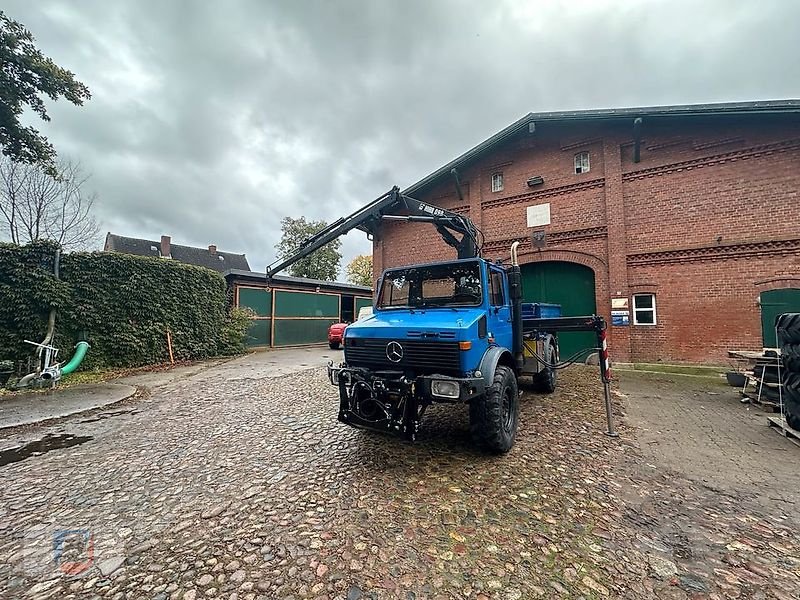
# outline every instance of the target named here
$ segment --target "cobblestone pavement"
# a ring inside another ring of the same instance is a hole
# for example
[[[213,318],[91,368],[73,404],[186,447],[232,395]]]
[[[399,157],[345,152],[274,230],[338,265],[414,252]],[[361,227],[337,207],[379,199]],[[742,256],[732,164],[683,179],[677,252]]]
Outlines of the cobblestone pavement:
[[[594,369],[566,372],[553,396],[524,394],[517,445],[502,458],[481,454],[469,443],[465,410],[444,406],[429,411],[421,440],[413,445],[377,434],[355,430],[335,422],[337,399],[321,368],[272,379],[252,377],[225,381],[206,375],[202,384],[176,382],[137,404],[135,411],[98,421],[62,423],[61,429],[94,437],[85,443],[0,467],[0,590],[8,598],[297,598],[454,598],[501,599],[574,597],[685,598],[790,598],[800,587],[799,539],[781,517],[788,509],[759,513],[739,504],[733,495],[702,486],[654,462],[638,438],[641,425],[623,426],[621,439],[604,437],[601,391]],[[86,539],[94,545],[88,561]]]
[[[752,406],[740,404],[737,390],[691,378],[626,374],[621,376],[621,387],[626,397],[627,421],[635,435],[622,463],[622,510],[615,511],[615,520],[633,528],[635,537],[625,540],[647,556],[652,571],[664,570],[666,584],[678,584],[670,590],[656,581],[655,588],[663,597],[703,597],[742,598],[800,598],[800,449],[767,425],[766,413]],[[643,582],[649,593],[653,579]]]

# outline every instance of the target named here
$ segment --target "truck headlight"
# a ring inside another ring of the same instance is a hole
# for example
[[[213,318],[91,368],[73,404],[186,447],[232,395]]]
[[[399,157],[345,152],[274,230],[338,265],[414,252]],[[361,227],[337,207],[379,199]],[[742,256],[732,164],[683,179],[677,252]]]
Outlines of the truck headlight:
[[[446,380],[433,380],[431,384],[431,392],[433,396],[448,398],[458,398],[460,395],[460,386],[457,382]]]

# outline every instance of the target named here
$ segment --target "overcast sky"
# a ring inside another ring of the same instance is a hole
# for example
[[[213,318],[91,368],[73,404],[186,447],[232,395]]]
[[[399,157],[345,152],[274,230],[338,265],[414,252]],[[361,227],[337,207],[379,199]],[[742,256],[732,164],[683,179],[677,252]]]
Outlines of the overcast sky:
[[[60,156],[78,159],[91,174],[104,232],[156,239],[168,233],[176,243],[204,246],[215,242],[222,250],[246,253],[252,269],[261,270],[272,260],[283,216],[333,220],[352,211],[395,185],[408,186],[524,114],[537,111],[800,97],[800,2],[785,0],[749,2],[695,0],[579,2],[453,0],[274,1],[4,0],[5,13],[29,27],[42,50],[88,85],[94,97],[80,109],[62,101],[51,105],[52,122],[36,124],[55,145]],[[372,250],[363,233],[353,231],[344,241],[345,259]]]

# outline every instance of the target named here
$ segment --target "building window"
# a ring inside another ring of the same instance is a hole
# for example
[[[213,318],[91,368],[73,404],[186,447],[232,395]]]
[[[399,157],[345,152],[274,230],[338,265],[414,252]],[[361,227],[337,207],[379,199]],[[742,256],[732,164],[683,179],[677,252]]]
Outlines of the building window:
[[[497,172],[492,175],[492,192],[498,192],[503,191],[504,187],[503,172]]]
[[[574,164],[575,174],[579,174],[586,173],[590,171],[590,167],[589,152],[580,152],[574,156]]]
[[[656,303],[654,294],[638,294],[633,296],[633,313],[635,325],[656,325]]]

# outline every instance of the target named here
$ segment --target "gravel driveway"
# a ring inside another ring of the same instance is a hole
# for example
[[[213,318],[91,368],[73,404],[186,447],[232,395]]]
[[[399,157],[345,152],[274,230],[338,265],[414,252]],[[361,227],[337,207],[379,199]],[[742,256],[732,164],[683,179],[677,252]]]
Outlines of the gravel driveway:
[[[479,454],[468,440],[466,411],[451,407],[432,408],[416,445],[337,424],[337,397],[322,369],[316,368],[269,379],[267,371],[223,379],[210,372],[155,388],[126,412],[109,418],[74,420],[56,426],[60,430],[93,437],[88,442],[0,467],[0,588],[8,598],[395,598],[516,598],[693,597],[790,598],[799,588],[798,537],[780,517],[784,507],[774,515],[751,513],[723,494],[695,486],[691,479],[668,478],[666,467],[642,468],[649,460],[638,439],[640,426],[623,426],[620,440],[604,437],[600,386],[593,368],[565,373],[554,396],[524,394],[517,445],[506,457]],[[672,539],[663,517],[683,512],[696,516],[715,537],[694,554],[692,537]]]

